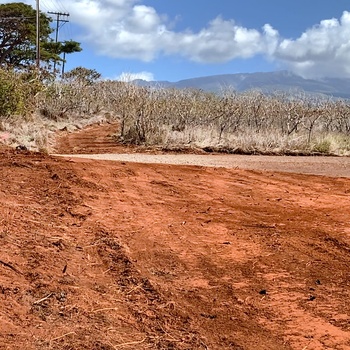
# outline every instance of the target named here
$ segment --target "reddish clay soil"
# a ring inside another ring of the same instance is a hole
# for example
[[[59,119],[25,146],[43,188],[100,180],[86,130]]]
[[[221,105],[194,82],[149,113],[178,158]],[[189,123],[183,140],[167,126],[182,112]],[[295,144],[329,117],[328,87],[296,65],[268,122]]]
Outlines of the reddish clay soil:
[[[350,179],[300,174],[219,168],[134,163],[60,158],[2,148],[0,152],[1,197],[0,222],[0,349],[233,349],[237,350],[278,349],[314,350],[325,349],[350,350],[350,233],[349,214]]]
[[[58,133],[56,140],[55,154],[90,154],[113,153],[135,153],[140,151],[154,154],[159,153],[165,153],[160,150],[155,150],[151,148],[129,145],[123,145],[117,142],[120,127],[120,123],[103,123],[96,125],[92,125],[73,133],[64,130]]]

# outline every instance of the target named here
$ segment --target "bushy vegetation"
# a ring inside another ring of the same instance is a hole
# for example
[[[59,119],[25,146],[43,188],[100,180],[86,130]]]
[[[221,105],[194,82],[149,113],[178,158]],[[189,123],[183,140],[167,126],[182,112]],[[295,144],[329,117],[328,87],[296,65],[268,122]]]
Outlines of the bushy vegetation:
[[[36,9],[29,5],[21,2],[10,2],[12,3],[0,4],[0,67],[4,68],[11,67],[18,71],[30,69],[36,62],[36,44],[37,39],[36,22]],[[61,42],[57,42],[50,36],[54,31],[50,25],[53,20],[44,13],[40,12],[39,20],[40,22],[39,28],[40,54],[40,65],[50,69],[59,64],[64,64],[66,55],[72,53],[81,51],[80,43],[72,40]],[[63,54],[63,59],[59,56]]]
[[[227,89],[220,95],[194,90],[182,90],[148,87],[139,87],[129,83],[100,80],[97,71],[78,68],[67,74],[61,81],[47,81],[33,85],[30,89],[23,88],[25,83],[32,84],[35,80],[22,81],[21,75],[13,74],[22,84],[12,85],[13,78],[9,81],[1,80],[0,90],[8,93],[8,97],[1,97],[5,102],[0,112],[2,116],[8,116],[13,113],[26,113],[34,103],[39,118],[47,123],[78,122],[101,115],[120,120],[121,126],[120,131],[116,132],[116,137],[120,142],[160,147],[167,149],[193,147],[211,151],[276,154],[350,154],[350,101],[318,98],[302,95],[291,95],[280,93],[265,95],[258,91],[240,93]],[[29,106],[28,110],[22,106]]]
[[[17,73],[11,70],[0,69],[0,116],[5,117],[20,115],[21,116],[27,116],[33,113],[36,105],[35,100],[37,93],[43,90],[44,86],[38,75],[33,71]]]

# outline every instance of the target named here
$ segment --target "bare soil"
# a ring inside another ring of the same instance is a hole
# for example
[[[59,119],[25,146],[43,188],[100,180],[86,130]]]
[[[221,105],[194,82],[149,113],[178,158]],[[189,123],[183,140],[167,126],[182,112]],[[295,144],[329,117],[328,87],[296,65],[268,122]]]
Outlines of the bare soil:
[[[57,157],[2,148],[0,152],[1,197],[0,222],[0,349],[234,349],[238,350],[263,349],[350,349],[350,235],[349,212],[350,178],[332,177],[273,171],[233,169],[184,165],[150,164]],[[85,143],[75,152],[115,152],[108,125],[91,128],[76,134],[62,134],[56,151],[69,153],[85,138]],[[121,153],[126,153],[129,148],[118,146]]]
[[[199,149],[187,148],[181,150],[164,150],[160,148],[128,145],[123,145],[117,142],[115,136],[119,128],[119,124],[104,124],[102,125],[94,125],[75,133],[61,133],[57,139],[55,154],[67,156],[68,153],[70,158],[78,158],[108,160],[115,160],[119,161],[157,164],[192,165],[241,169],[262,170],[332,176],[335,177],[350,177],[350,157],[320,156],[283,156],[261,155],[246,155],[217,153],[213,152],[209,153]]]

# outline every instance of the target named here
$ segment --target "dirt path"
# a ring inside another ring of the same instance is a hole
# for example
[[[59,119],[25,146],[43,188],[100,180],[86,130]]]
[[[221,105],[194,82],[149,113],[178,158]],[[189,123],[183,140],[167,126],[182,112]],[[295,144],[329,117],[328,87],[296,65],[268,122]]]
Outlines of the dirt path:
[[[61,158],[2,149],[0,153],[1,198],[0,219],[0,349],[214,349],[255,350],[350,349],[350,235],[349,212],[350,179],[287,173],[218,168]]]
[[[204,155],[182,154],[160,154],[127,153],[121,154],[88,154],[60,155],[70,159],[79,158],[83,159],[110,160],[122,162],[130,162],[154,164],[193,165],[208,167],[220,167],[238,169],[244,169],[273,171],[297,173],[321,175],[336,177],[350,177],[350,158],[332,157],[292,157],[270,156],[225,155]]]
[[[117,143],[113,137],[119,125],[108,124],[106,125],[90,127],[77,133],[69,134],[65,133],[59,138],[56,153],[69,154],[69,158],[77,158],[120,161],[125,162],[183,165],[193,165],[211,167],[221,167],[237,169],[263,170],[331,176],[336,177],[350,177],[350,157],[317,157],[313,156],[309,157],[283,156],[262,156],[232,155],[224,154],[196,154],[190,153],[186,154],[166,153],[151,149],[132,146],[124,146]]]

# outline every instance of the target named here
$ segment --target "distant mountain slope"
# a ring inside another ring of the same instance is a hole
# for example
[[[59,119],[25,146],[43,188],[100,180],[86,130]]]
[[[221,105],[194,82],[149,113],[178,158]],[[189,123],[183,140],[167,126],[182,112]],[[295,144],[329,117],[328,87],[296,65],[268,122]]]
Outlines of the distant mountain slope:
[[[230,87],[240,92],[255,89],[259,89],[267,94],[276,91],[284,91],[289,92],[303,91],[309,94],[321,94],[326,96],[342,98],[350,98],[350,79],[330,78],[325,78],[321,80],[305,79],[290,72],[286,71],[278,71],[276,72],[244,73],[218,75],[201,77],[183,80],[177,82],[159,81],[148,82],[143,80],[135,80],[134,83],[143,86],[158,86],[180,88],[193,88],[200,89],[211,92],[219,92],[228,87]]]

